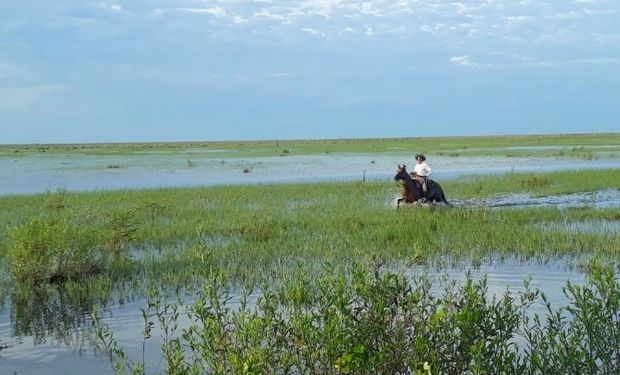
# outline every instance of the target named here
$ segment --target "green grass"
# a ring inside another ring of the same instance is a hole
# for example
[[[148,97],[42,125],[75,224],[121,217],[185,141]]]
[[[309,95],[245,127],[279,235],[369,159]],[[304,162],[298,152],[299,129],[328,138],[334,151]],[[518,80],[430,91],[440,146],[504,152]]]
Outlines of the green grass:
[[[584,192],[585,193],[598,191],[606,189],[617,189],[620,178],[616,169],[601,169],[599,170],[590,170],[585,174],[581,172],[564,171],[545,173],[511,173],[500,175],[487,176],[475,175],[463,178],[457,182],[442,182],[442,186],[447,193],[447,197],[454,196],[462,198],[485,197],[491,197],[503,194],[509,194],[524,193],[533,196],[545,196],[576,193]]]
[[[446,207],[395,210],[391,203],[399,188],[391,183],[374,183],[345,182],[289,185],[258,185],[202,188],[43,194],[0,198],[0,262],[7,264],[7,248],[37,249],[24,238],[8,233],[29,233],[24,227],[36,222],[51,223],[61,222],[66,235],[57,241],[67,247],[58,254],[87,251],[76,241],[68,242],[74,232],[91,241],[100,241],[98,254],[124,253],[139,270],[133,277],[181,283],[191,279],[197,264],[226,269],[239,280],[250,280],[270,276],[301,260],[308,262],[339,261],[361,257],[375,256],[390,260],[409,262],[425,262],[448,258],[478,260],[490,256],[551,257],[560,255],[602,257],[617,261],[620,234],[601,236],[594,233],[565,233],[558,224],[556,231],[546,229],[544,223],[562,224],[570,220],[588,222],[619,220],[617,209],[599,209],[587,208],[559,209],[552,207],[505,209]],[[443,184],[449,200],[527,192],[536,196],[592,191],[620,187],[620,176],[613,170],[595,170],[584,180],[579,172],[562,172],[536,175],[522,174],[468,178]],[[256,274],[256,268],[264,269],[266,273]],[[28,269],[26,262],[19,267]]]
[[[408,153],[422,152],[453,156],[476,156],[480,155],[499,156],[520,156],[565,157],[592,159],[601,156],[619,155],[620,133],[593,133],[582,134],[458,137],[393,138],[385,139],[345,139],[325,140],[218,142],[140,143],[106,144],[0,145],[0,157],[16,158],[37,154],[133,155],[145,153],[184,153],[216,158],[301,155],[335,153]],[[514,147],[543,147],[540,149],[519,150]],[[549,146],[563,147],[559,149],[544,149]],[[514,149],[505,150],[506,146]]]
[[[308,273],[318,272],[326,262],[345,267],[355,260],[372,260],[401,266],[416,263],[440,265],[447,261],[463,260],[476,263],[488,258],[517,257],[544,260],[560,256],[586,263],[604,263],[617,268],[620,260],[620,233],[575,232],[562,230],[562,224],[570,222],[620,221],[617,208],[599,209],[588,207],[562,209],[551,207],[496,209],[485,207],[410,207],[397,210],[391,205],[400,188],[391,182],[335,182],[309,184],[226,186],[202,188],[101,191],[85,193],[61,192],[26,196],[0,196],[0,302],[5,295],[11,297],[15,328],[19,334],[45,335],[54,334],[58,340],[66,340],[74,324],[80,324],[84,310],[96,305],[121,301],[154,287],[167,292],[202,286],[225,274],[225,285],[279,285],[282,280],[289,300],[303,302],[304,298],[304,288],[293,288],[285,281],[294,280],[301,264]],[[542,174],[508,174],[500,176],[472,177],[442,183],[449,200],[523,193],[535,195],[563,194],[619,188],[620,176],[616,170],[593,170],[585,180],[580,172],[562,172]],[[321,363],[331,366],[349,366],[353,371],[376,362],[355,362],[355,348],[337,347]],[[418,368],[424,359],[432,362],[432,368],[440,368],[443,359],[438,353],[410,364]],[[473,343],[459,367],[485,350]],[[449,324],[459,324],[457,313]],[[229,366],[244,365],[239,359]],[[321,338],[312,345],[326,344]],[[365,334],[367,327],[362,325],[360,334]],[[322,274],[329,279],[338,274]]]

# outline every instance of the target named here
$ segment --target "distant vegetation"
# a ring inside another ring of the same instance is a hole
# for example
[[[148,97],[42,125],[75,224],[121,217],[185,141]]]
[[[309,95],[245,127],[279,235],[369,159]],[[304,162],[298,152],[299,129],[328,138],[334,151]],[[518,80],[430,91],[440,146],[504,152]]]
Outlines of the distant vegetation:
[[[281,156],[335,153],[387,153],[424,152],[453,157],[466,156],[526,156],[592,159],[602,157],[620,157],[620,133],[593,133],[589,134],[524,135],[514,136],[442,137],[393,138],[379,139],[342,139],[326,140],[219,142],[144,143],[41,145],[0,145],[0,155],[15,158],[44,152],[49,153],[99,155],[126,155],[157,152],[194,153],[213,158],[232,157]]]

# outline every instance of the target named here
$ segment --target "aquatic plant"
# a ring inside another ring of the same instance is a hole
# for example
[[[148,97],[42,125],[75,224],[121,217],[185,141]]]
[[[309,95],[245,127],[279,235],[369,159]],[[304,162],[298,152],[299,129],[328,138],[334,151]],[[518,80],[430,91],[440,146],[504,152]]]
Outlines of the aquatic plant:
[[[292,277],[278,284],[265,284],[254,308],[248,302],[249,291],[241,293],[239,307],[233,309],[230,304],[231,294],[223,274],[207,279],[195,300],[186,310],[192,323],[180,330],[177,322],[181,306],[166,301],[162,295],[151,294],[148,304],[151,314],[143,314],[145,328],[158,324],[163,334],[162,352],[170,374],[212,373],[259,373],[282,374],[309,373],[342,374],[407,373],[420,374],[483,374],[616,373],[620,369],[617,297],[620,293],[620,283],[610,270],[601,269],[593,272],[584,286],[577,287],[568,283],[565,289],[571,305],[554,311],[542,296],[549,309],[545,324],[541,324],[541,317],[527,310],[539,300],[540,292],[530,289],[526,279],[524,292],[489,296],[485,279],[475,282],[468,276],[463,284],[446,283],[440,293],[432,292],[430,279],[424,275],[407,276],[382,269],[375,264],[365,265],[358,263],[346,268],[327,264],[319,274],[311,274],[299,265]],[[102,348],[107,354],[118,373],[144,371],[145,363],[127,358],[107,327],[95,316]]]
[[[8,231],[7,256],[13,278],[21,284],[31,284],[41,282],[58,282],[99,273],[124,254],[127,246],[134,239],[138,224],[132,209],[118,209],[98,213],[78,214],[71,212],[66,214],[31,218]]]
[[[103,256],[96,246],[98,238],[96,233],[75,226],[65,219],[37,219],[29,220],[23,224],[12,229],[9,233],[9,244],[7,256],[10,261],[12,275],[19,283],[30,284],[41,281],[57,281],[77,277],[83,274],[96,272],[101,269],[104,261]]]

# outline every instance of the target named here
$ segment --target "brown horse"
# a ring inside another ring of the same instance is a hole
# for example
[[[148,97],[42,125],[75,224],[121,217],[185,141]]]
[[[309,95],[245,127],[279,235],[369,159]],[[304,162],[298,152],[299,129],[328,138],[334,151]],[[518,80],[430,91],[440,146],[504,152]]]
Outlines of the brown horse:
[[[402,180],[401,189],[402,197],[397,200],[397,206],[398,208],[401,202],[412,203],[420,202],[425,203],[442,202],[446,204],[449,204],[439,183],[429,179],[427,185],[428,190],[425,195],[421,187],[412,179],[410,174],[406,171],[406,165],[399,165],[394,180],[397,181]]]

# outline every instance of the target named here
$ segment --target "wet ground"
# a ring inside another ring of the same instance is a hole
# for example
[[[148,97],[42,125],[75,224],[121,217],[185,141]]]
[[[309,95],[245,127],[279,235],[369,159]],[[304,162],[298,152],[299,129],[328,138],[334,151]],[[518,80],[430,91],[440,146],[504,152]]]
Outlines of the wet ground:
[[[158,153],[124,156],[62,155],[35,155],[16,158],[0,157],[0,195],[40,193],[64,189],[70,191],[81,191],[167,187],[210,186],[215,185],[265,183],[290,183],[347,180],[388,180],[393,177],[397,163],[415,165],[411,155],[403,153],[387,154],[326,154],[303,156],[295,156],[216,159],[204,154]],[[603,168],[620,168],[620,158],[611,158],[588,160],[571,160],[550,158],[488,157],[465,157],[433,156],[430,162],[434,170],[433,177],[439,181],[471,174],[497,174],[509,172],[544,172],[560,170]]]
[[[448,197],[449,204],[454,207],[477,208],[475,207],[493,208],[548,207],[566,208],[573,207],[610,208],[620,207],[620,190],[615,190],[610,189],[591,192],[539,197],[534,197],[527,194],[509,194],[488,198],[454,199]],[[400,197],[400,194],[395,194],[391,203],[392,207],[397,207],[397,201]],[[399,207],[415,207],[416,205],[401,203]],[[434,205],[445,205],[442,203],[434,203]],[[420,206],[429,206],[427,203]]]
[[[92,328],[92,322],[87,312],[78,313],[72,320],[81,322],[67,328],[66,324],[39,330],[37,334],[14,337],[15,324],[11,319],[10,308],[0,314],[0,343],[7,344],[8,348],[0,350],[0,374],[98,374],[113,373],[107,357],[103,354],[95,351],[89,339]],[[499,295],[508,290],[514,293],[524,290],[523,281],[532,275],[531,288],[537,288],[546,293],[554,310],[566,304],[566,298],[560,291],[568,279],[577,284],[584,283],[584,275],[575,271],[568,270],[564,262],[556,261],[547,264],[525,263],[514,260],[485,264],[477,268],[469,270],[475,280],[480,279],[483,275],[487,275],[489,295]],[[118,342],[132,359],[141,361],[143,340],[141,334],[143,322],[140,309],[146,307],[144,299],[113,306],[102,313],[102,320],[111,327]],[[160,332],[155,330],[152,337],[146,341],[146,351],[147,373],[164,372],[164,366],[160,359],[159,347],[161,343]],[[456,266],[435,274],[426,267],[413,268],[408,271],[412,275],[428,272],[434,277],[445,275],[450,279],[460,281],[464,280],[468,266]],[[537,303],[530,312],[544,315],[546,311],[542,303]],[[190,324],[182,312],[179,319],[181,328]],[[237,308],[238,298],[231,301],[231,308]],[[66,332],[54,335],[54,329]],[[436,292],[439,293],[439,283],[436,282]]]
[[[326,155],[215,159],[206,155],[155,152],[151,154],[124,156],[56,155],[14,158],[0,157],[0,195],[37,193],[56,190],[83,191],[136,188],[202,186],[255,183],[288,183],[345,180],[391,180],[397,164],[414,164],[410,157],[402,153],[374,155],[354,154],[332,154]],[[0,374],[91,374],[113,373],[106,356],[95,351],[88,337],[92,331],[92,322],[86,309],[74,309],[61,305],[49,308],[48,317],[35,322],[27,322],[28,330],[21,329],[24,323],[14,319],[15,310],[10,307],[0,311]],[[451,179],[470,174],[494,174],[510,172],[545,172],[559,170],[602,168],[620,168],[620,159],[571,160],[546,158],[436,156],[430,159],[436,180]],[[584,275],[570,270],[560,261],[545,264],[511,261],[485,265],[472,271],[472,277],[479,278],[487,274],[490,293],[501,293],[507,289],[515,292],[523,289],[523,279],[533,275],[532,287],[543,289],[556,309],[567,301],[561,291],[567,279],[577,283],[583,283]],[[533,197],[523,194],[506,195],[490,199],[451,200],[451,204],[466,207],[516,207],[541,206],[573,207],[584,206],[601,208],[620,207],[620,190],[604,190],[599,192],[546,197]],[[119,342],[133,359],[141,359],[142,345],[140,308],[145,306],[143,299],[109,308],[103,315],[104,322],[109,324]],[[549,230],[594,231],[601,234],[618,233],[618,222],[576,223],[567,222]],[[146,344],[147,373],[162,372],[159,350],[158,332]],[[462,266],[444,271],[451,279],[462,280],[465,270]],[[533,312],[544,313],[543,305],[537,305]],[[411,269],[412,273],[423,272],[427,269]]]
[[[620,190],[602,190],[594,192],[570,194],[553,196],[535,197],[525,194],[514,194],[506,195],[490,198],[486,198],[462,200],[453,200],[450,202],[454,205],[469,207],[529,207],[534,206],[539,207],[552,206],[561,208],[572,207],[582,207],[603,208],[620,207]]]

